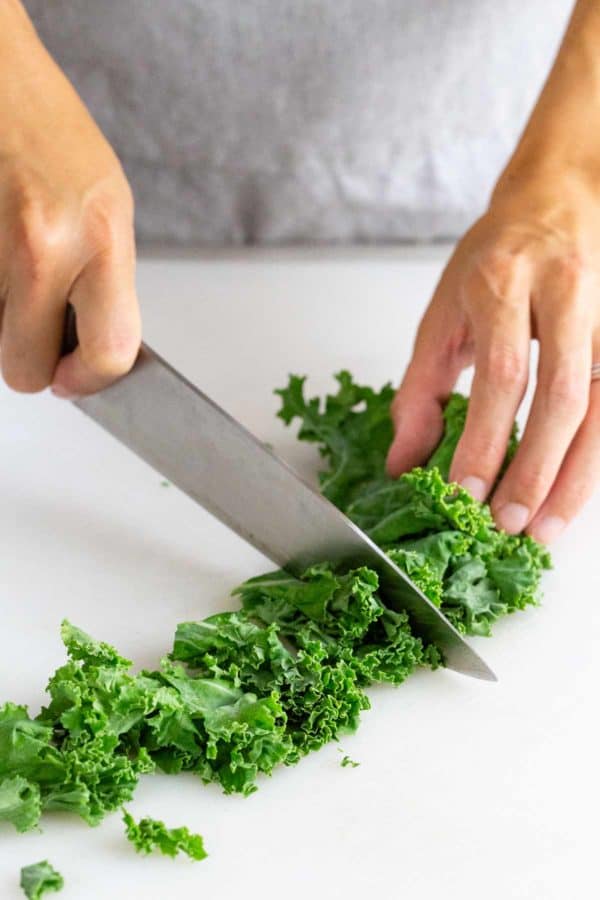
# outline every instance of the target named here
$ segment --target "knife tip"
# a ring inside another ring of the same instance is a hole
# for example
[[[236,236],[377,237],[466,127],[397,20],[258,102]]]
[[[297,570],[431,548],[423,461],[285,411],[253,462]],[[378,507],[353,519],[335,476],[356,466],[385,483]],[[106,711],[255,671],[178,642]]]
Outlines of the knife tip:
[[[446,659],[445,663],[447,667],[461,674],[485,681],[490,682],[498,682],[498,677],[482,658],[469,647],[469,653],[467,658],[462,652],[457,659],[453,653]]]

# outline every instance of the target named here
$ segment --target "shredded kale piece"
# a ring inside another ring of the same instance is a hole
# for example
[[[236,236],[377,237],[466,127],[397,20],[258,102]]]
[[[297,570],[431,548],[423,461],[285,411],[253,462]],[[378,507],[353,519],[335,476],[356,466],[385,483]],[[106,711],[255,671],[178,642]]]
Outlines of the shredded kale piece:
[[[126,837],[134,846],[137,852],[148,854],[157,849],[166,856],[175,857],[181,852],[189,856],[192,860],[199,861],[205,859],[208,855],[204,849],[203,838],[198,834],[193,834],[184,826],[170,829],[161,821],[146,816],[137,823],[127,811],[123,810],[123,819],[126,829]]]
[[[59,809],[77,813],[92,826],[130,800],[141,775],[158,768],[167,773],[194,771],[203,782],[218,782],[226,793],[252,794],[259,774],[269,774],[277,764],[295,764],[302,756],[358,726],[361,711],[370,707],[365,688],[376,682],[401,683],[417,666],[435,667],[441,663],[438,651],[412,634],[406,614],[386,609],[378,595],[378,576],[366,567],[338,574],[325,564],[311,568],[299,579],[279,571],[252,579],[237,589],[243,609],[178,626],[171,657],[163,659],[159,669],[132,674],[130,662],[109,645],[95,640],[65,621],[61,633],[69,659],[49,680],[50,703],[33,719],[26,708],[7,703],[0,711],[0,819],[11,821],[20,831],[35,827],[42,812]]]
[[[344,768],[348,767],[355,768],[360,766],[360,762],[354,761],[349,755],[344,755],[340,762],[340,766]],[[341,749],[340,752],[344,752]]]
[[[21,869],[20,878],[20,885],[24,893],[29,900],[39,900],[48,892],[58,892],[63,888],[64,884],[63,877],[45,860],[37,863],[26,866]]]

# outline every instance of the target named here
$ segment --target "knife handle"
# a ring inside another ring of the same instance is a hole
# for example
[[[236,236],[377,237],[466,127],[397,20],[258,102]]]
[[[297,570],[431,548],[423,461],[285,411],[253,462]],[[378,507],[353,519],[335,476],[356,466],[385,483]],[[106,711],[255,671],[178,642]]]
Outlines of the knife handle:
[[[61,352],[62,357],[74,351],[78,345],[78,341],[76,323],[76,315],[74,307],[69,303],[66,311],[62,345]]]

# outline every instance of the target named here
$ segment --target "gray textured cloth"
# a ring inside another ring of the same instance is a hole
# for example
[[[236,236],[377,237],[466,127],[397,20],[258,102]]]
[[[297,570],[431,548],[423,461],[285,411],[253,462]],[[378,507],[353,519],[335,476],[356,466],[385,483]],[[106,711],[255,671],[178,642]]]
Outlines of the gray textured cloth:
[[[46,44],[66,70],[119,153],[135,190],[140,238],[199,244],[383,241],[438,238],[458,235],[484,207],[493,182],[510,152],[546,74],[573,4],[568,0],[202,0],[30,0],[26,4]]]

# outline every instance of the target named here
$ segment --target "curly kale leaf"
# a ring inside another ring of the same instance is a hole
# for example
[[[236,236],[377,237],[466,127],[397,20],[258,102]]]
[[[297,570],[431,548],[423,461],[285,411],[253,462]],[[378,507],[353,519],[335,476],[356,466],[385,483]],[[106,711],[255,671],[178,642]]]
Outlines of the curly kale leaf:
[[[417,665],[438,665],[439,657],[432,648],[424,649],[422,642],[411,634],[406,615],[393,613],[384,607],[378,595],[378,576],[366,567],[339,574],[326,565],[312,566],[300,579],[280,570],[248,581],[234,592],[242,598],[242,612],[218,614],[201,623],[184,623],[178,627],[172,656],[194,670],[196,677],[225,676],[246,691],[271,692],[277,696],[286,716],[286,731],[293,745],[285,762],[294,763],[303,754],[357,727],[361,710],[370,706],[363,688],[375,681],[402,682]]]
[[[137,852],[148,854],[155,850],[171,857],[177,856],[180,852],[185,854],[193,860],[198,861],[205,859],[208,855],[204,848],[202,835],[190,833],[187,827],[183,826],[171,829],[167,828],[163,822],[152,818],[146,817],[137,822],[133,818],[125,809],[123,815],[127,839],[132,842]]]
[[[14,775],[0,781],[0,821],[10,822],[20,833],[29,830],[38,824],[41,812],[40,788],[20,775]]]
[[[44,894],[51,892],[57,892],[63,889],[64,883],[63,877],[45,860],[37,863],[26,866],[21,869],[20,878],[20,885],[24,893],[29,900],[41,900]]]
[[[510,537],[496,529],[488,505],[477,502],[459,486],[447,482],[451,461],[465,424],[469,400],[458,394],[451,395],[444,411],[444,432],[439,444],[423,468],[416,468],[393,481],[385,472],[385,457],[393,431],[389,410],[392,393],[388,384],[379,393],[355,384],[346,371],[338,376],[339,392],[324,399],[304,400],[304,380],[292,375],[287,388],[279,392],[282,398],[281,418],[287,423],[298,417],[301,422],[298,438],[317,442],[328,465],[321,477],[323,491],[413,579],[459,630],[471,634],[490,634],[493,622],[501,616],[538,602],[541,572],[550,566],[550,558],[546,550],[525,535]],[[502,469],[513,456],[518,443],[516,425],[511,435]],[[371,444],[371,429],[375,437]]]
[[[203,781],[219,783],[226,793],[235,792],[249,794],[256,790],[255,780],[259,773],[269,774],[275,766],[287,759],[291,745],[285,730],[286,716],[278,697],[273,693],[262,696],[235,686],[230,680],[196,677],[179,667],[164,661],[160,671],[151,675],[159,683],[163,683],[178,707],[174,717],[169,709],[166,719],[155,724],[155,716],[146,722],[140,740],[163,771],[174,772],[184,769],[197,773]]]
[[[476,502],[462,487],[444,481],[437,469],[428,470],[417,468],[395,480],[389,480],[367,490],[350,504],[347,510],[348,516],[377,543],[383,546],[397,542],[404,537],[445,530],[449,528],[487,540],[491,539],[493,524],[489,508]]]
[[[336,574],[322,566],[316,566],[307,570],[291,595],[294,599],[287,605],[283,605],[277,591],[279,572],[248,581],[238,589],[244,609],[249,615],[267,624],[276,623],[282,635],[306,654],[320,654],[329,664],[344,663],[363,685],[377,681],[392,681],[399,684],[418,665],[430,665],[433,660],[420,639],[412,635],[406,614],[387,609],[378,596],[378,576],[369,569],[360,568],[342,575]],[[312,607],[297,601],[303,585],[308,591],[314,582],[320,580],[326,571],[337,585],[328,603],[321,608]]]
[[[335,376],[339,386],[337,393],[327,396],[322,404],[319,398],[305,399],[304,394],[305,377],[291,376],[287,387],[276,391],[283,401],[278,415],[288,425],[296,418],[300,419],[299,439],[319,444],[320,453],[327,461],[328,467],[319,475],[322,493],[338,506],[343,509],[351,499],[355,490],[374,478],[379,478],[384,470],[386,455],[394,433],[388,409],[395,392],[388,383],[378,393],[369,387],[357,385],[348,371],[342,371]]]

